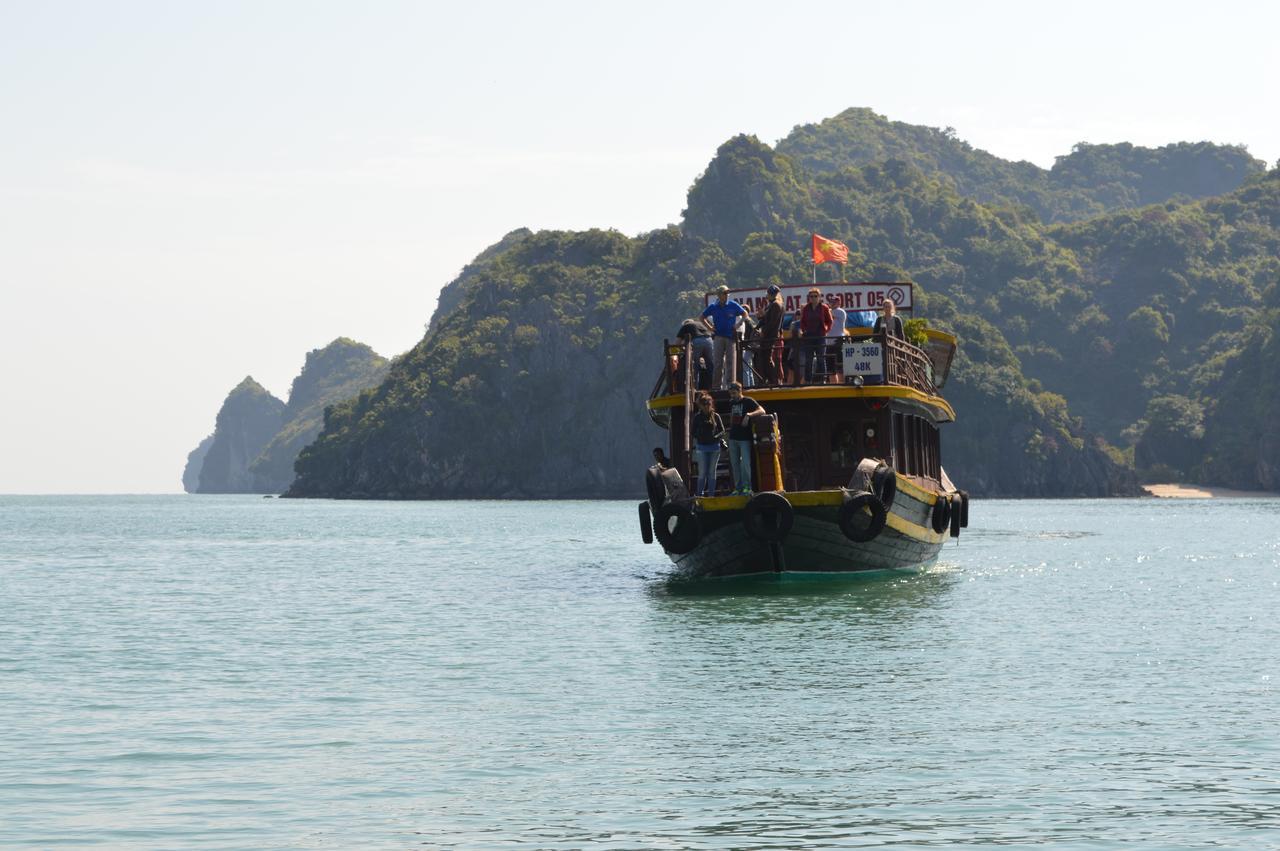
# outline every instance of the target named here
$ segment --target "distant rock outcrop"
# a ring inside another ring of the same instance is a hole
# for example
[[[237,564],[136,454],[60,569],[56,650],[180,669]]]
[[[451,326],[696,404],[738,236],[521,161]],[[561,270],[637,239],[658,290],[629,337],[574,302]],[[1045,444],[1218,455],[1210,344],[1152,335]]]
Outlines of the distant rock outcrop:
[[[210,434],[193,450],[189,453],[183,473],[182,479],[184,490],[189,493],[197,492],[199,488],[199,478],[206,457],[214,439],[214,435]]]
[[[299,451],[316,437],[323,425],[325,407],[350,398],[384,379],[389,362],[366,345],[340,337],[325,347],[308,352],[302,371],[293,383],[287,405],[274,397],[251,378],[247,378],[231,392],[218,415],[215,432],[190,454],[183,484],[188,492],[213,493],[278,493],[288,488],[294,477],[294,463]]]
[[[217,416],[215,432],[201,468],[197,490],[202,493],[235,493],[252,492],[252,476],[248,468],[280,428],[285,404],[271,394],[251,377],[247,377],[228,394]]]
[[[340,402],[378,384],[385,376],[388,362],[368,346],[346,338],[338,338],[325,347],[308,353],[301,373],[293,382],[280,429],[262,450],[250,467],[254,492],[277,493],[287,490],[294,478],[294,463],[301,449],[315,439],[323,425],[325,407]]]

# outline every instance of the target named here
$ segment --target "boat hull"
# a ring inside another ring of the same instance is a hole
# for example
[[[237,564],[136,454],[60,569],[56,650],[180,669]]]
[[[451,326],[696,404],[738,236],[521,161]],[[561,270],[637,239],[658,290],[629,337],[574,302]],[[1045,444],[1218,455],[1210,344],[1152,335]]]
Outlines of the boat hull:
[[[687,554],[667,553],[681,578],[700,579],[777,575],[788,576],[858,574],[918,570],[934,562],[949,534],[933,532],[930,520],[937,495],[901,488],[886,515],[886,525],[876,537],[866,542],[853,542],[842,533],[837,518],[844,495],[840,490],[786,494],[794,509],[794,523],[784,541],[775,545],[748,536],[743,521],[746,496],[698,499],[699,544]]]

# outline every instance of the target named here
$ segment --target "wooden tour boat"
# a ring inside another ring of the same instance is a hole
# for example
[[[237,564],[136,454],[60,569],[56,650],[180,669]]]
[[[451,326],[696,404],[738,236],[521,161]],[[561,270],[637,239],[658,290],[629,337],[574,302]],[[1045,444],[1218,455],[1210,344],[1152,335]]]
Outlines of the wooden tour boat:
[[[822,575],[914,570],[933,563],[945,541],[967,526],[968,495],[954,487],[941,466],[939,426],[954,421],[954,410],[940,394],[956,352],[956,338],[932,329],[923,348],[886,333],[874,334],[870,328],[851,328],[843,337],[833,327],[807,381],[788,333],[781,383],[765,386],[750,343],[731,357],[746,394],[760,403],[768,416],[755,416],[751,495],[688,496],[698,476],[690,435],[697,381],[690,341],[664,342],[663,369],[646,405],[652,420],[669,432],[669,467],[655,465],[645,472],[649,499],[639,504],[641,535],[648,544],[656,537],[682,577],[693,579],[762,576]],[[814,285],[831,305],[852,312],[874,310],[890,297],[905,314],[912,312],[912,286],[908,283],[830,283],[781,286],[783,306],[790,318]],[[767,298],[765,289],[738,289],[728,294],[759,315]],[[726,453],[722,453],[716,494],[730,492]],[[730,399],[726,390],[711,390],[717,411],[726,419]]]

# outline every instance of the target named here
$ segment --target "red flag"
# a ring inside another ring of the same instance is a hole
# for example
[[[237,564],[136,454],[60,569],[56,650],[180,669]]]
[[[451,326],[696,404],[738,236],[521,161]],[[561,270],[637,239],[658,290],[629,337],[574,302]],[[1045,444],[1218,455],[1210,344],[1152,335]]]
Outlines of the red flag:
[[[848,247],[844,244],[821,236],[817,234],[812,234],[812,257],[815,264],[825,262],[848,263]]]

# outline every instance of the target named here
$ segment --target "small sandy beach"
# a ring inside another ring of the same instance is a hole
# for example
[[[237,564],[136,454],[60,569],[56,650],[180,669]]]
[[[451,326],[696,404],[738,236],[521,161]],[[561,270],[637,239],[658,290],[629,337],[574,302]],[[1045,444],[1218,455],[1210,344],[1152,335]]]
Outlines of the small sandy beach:
[[[1143,490],[1156,497],[1162,498],[1185,499],[1221,498],[1280,498],[1280,493],[1265,491],[1248,491],[1206,486],[1171,483],[1143,485]]]

